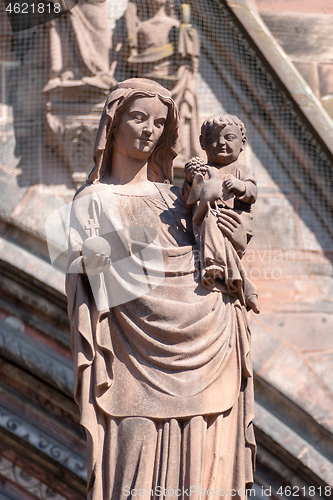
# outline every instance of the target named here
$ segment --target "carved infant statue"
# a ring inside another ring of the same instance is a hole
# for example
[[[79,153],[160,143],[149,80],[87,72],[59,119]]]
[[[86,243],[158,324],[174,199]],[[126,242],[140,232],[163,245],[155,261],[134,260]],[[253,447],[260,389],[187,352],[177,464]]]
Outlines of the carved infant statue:
[[[252,236],[251,222],[253,217],[251,207],[257,197],[257,189],[255,177],[251,168],[238,162],[239,155],[245,149],[247,142],[245,126],[238,117],[227,114],[212,116],[204,122],[201,128],[200,142],[202,149],[207,153],[207,165],[201,158],[192,158],[185,166],[185,180],[183,188],[183,196],[187,204],[193,207],[193,219],[195,235],[200,249],[200,253],[202,280],[203,285],[210,289],[218,289],[224,292],[237,295],[248,310],[252,309],[255,313],[259,313],[258,295],[256,288],[247,277],[241,262],[243,253],[232,240],[231,235],[225,225],[225,214],[233,215],[235,221],[240,217],[246,221],[246,227],[248,242]]]

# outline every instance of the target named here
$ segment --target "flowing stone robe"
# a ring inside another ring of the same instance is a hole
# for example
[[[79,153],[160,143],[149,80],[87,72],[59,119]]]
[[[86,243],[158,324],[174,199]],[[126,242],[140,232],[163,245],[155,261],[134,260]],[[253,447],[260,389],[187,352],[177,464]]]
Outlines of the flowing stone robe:
[[[250,335],[245,310],[235,296],[205,290],[200,283],[198,251],[191,227],[191,214],[181,198],[179,188],[165,184],[152,184],[152,193],[144,196],[115,192],[111,186],[97,183],[83,188],[76,196],[72,207],[70,237],[70,265],[67,277],[67,290],[75,367],[75,398],[81,408],[81,422],[87,430],[88,444],[88,499],[93,500],[131,498],[152,489],[149,498],[165,498],[159,494],[164,488],[175,491],[171,498],[200,498],[200,489],[220,491],[237,499],[246,498],[245,488],[252,486],[255,448],[252,424],[253,412],[253,384],[250,353]],[[111,269],[88,275],[82,272],[80,250],[84,241],[94,233],[105,238],[111,246]]]
[[[109,29],[107,19],[107,8],[105,0],[82,0],[76,5],[72,2],[68,2],[66,13],[53,21],[49,24],[50,34],[50,66],[49,82],[43,91],[51,90],[55,87],[69,85],[88,77],[88,82],[90,77],[103,76],[110,78],[109,73],[110,66],[109,62],[110,46],[111,46]],[[112,84],[100,81],[99,88],[109,89]],[[57,82],[53,79],[60,77],[61,81]]]

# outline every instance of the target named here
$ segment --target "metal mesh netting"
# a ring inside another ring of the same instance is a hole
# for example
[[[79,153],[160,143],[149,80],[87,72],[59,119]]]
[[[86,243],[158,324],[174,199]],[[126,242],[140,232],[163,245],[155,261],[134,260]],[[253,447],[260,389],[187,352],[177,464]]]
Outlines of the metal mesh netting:
[[[14,2],[22,10],[24,5],[67,5],[70,10],[48,22],[26,29],[29,19],[17,16],[12,30],[6,11],[10,0],[0,0],[0,226],[1,238],[9,240],[8,251],[0,256],[0,260],[9,262],[9,272],[17,268],[27,272],[28,278],[43,284],[44,274],[33,276],[42,258],[64,272],[67,264],[68,225],[63,232],[61,241],[52,224],[45,230],[46,217],[63,210],[64,216],[61,222],[65,226],[74,192],[84,181],[93,164],[92,157],[96,133],[106,96],[116,82],[134,76],[152,78],[169,88],[180,109],[181,117],[179,154],[175,161],[175,184],[182,185],[185,162],[192,156],[206,157],[198,141],[201,123],[212,115],[225,112],[237,115],[245,123],[248,145],[239,160],[253,168],[258,184],[258,199],[253,208],[253,236],[243,260],[248,277],[257,285],[262,313],[254,325],[261,323],[263,329],[254,330],[257,349],[254,353],[267,391],[267,409],[279,390],[283,396],[283,403],[276,414],[290,413],[285,420],[305,437],[312,432],[312,427],[302,427],[312,413],[321,425],[328,419],[321,406],[321,392],[313,399],[319,385],[311,385],[310,370],[303,373],[301,363],[294,362],[300,344],[302,361],[308,359],[313,376],[326,381],[325,394],[331,382],[329,378],[332,349],[328,339],[332,304],[333,215],[332,211],[333,161],[326,137],[320,135],[296,101],[292,90],[280,79],[235,14],[236,1],[214,0],[82,0],[75,6],[76,0],[33,0]],[[266,473],[271,482],[275,473],[298,479],[294,469],[290,472],[268,457],[266,433],[259,454],[254,497],[267,498],[258,485],[267,484]],[[315,454],[316,470],[312,462],[310,446],[300,450],[297,473],[303,462],[311,473],[307,480],[323,465]],[[297,449],[292,441],[280,434],[282,461],[289,462]],[[54,276],[62,283],[63,273],[53,273],[48,276],[38,300],[32,294],[32,299],[45,317],[41,295],[46,287],[55,285]],[[29,258],[20,260],[20,252],[12,252],[13,242],[30,252]],[[308,440],[320,450],[326,449],[326,443],[317,442],[319,427]],[[302,378],[290,377],[288,363],[305,378],[304,387],[311,389],[302,392]],[[54,262],[46,247],[46,235],[56,249]],[[298,419],[297,405],[306,410],[299,424],[292,421]],[[267,361],[271,363],[272,371],[265,380]],[[286,396],[292,400],[292,406],[283,407]],[[281,68],[289,64],[281,52]],[[29,267],[31,254],[38,257]],[[323,109],[323,122],[330,123]],[[293,350],[290,358],[285,346]],[[284,347],[276,347],[282,338]]]
[[[235,16],[227,3],[221,0],[204,0],[152,2],[145,0],[106,0],[106,2],[79,2],[78,6],[51,22],[12,34],[5,11],[6,4],[1,4],[2,9],[0,134],[1,138],[0,164],[3,189],[2,213],[8,217],[31,186],[48,186],[61,198],[83,182],[93,164],[92,157],[94,139],[105,96],[116,81],[137,75],[155,79],[170,89],[181,111],[180,153],[175,162],[176,183],[181,183],[184,162],[192,155],[205,156],[198,143],[199,128],[204,119],[214,114],[225,111],[239,116],[246,125],[249,145],[243,155],[242,161],[253,166],[259,185],[259,199],[255,206],[255,238],[250,249],[284,253],[292,250],[295,256],[283,265],[283,274],[326,274],[331,271],[328,263],[332,250],[332,160],[324,142],[317,135],[284,86],[275,75]],[[21,224],[35,227],[31,215],[22,215]],[[314,263],[311,252],[319,252]],[[53,205],[47,194],[47,204]]]

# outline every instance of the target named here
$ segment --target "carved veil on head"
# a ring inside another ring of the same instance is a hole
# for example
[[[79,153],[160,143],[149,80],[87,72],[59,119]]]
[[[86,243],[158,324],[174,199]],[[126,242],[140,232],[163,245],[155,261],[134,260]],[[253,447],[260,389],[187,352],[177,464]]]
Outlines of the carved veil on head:
[[[163,132],[155,148],[148,161],[148,180],[155,182],[171,182],[173,177],[172,166],[173,160],[177,154],[176,149],[178,136],[179,116],[177,108],[175,103],[171,97],[171,93],[161,85],[151,80],[140,78],[132,78],[119,83],[109,95],[105,104],[97,133],[94,150],[94,157],[95,165],[88,177],[88,184],[99,181],[112,170],[112,147],[113,137],[117,130],[117,127],[125,105],[137,98],[150,97],[158,97],[162,103],[166,105],[168,109],[168,113]]]

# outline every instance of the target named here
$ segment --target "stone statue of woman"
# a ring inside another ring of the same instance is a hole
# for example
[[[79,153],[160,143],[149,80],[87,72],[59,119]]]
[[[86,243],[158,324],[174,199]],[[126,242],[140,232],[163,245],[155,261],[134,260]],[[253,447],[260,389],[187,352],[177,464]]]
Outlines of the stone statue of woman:
[[[172,165],[177,140],[178,112],[169,92],[156,82],[142,79],[131,79],[118,84],[107,98],[96,141],[95,165],[85,186],[78,191],[73,202],[70,233],[70,261],[67,277],[67,290],[75,368],[75,398],[81,409],[81,422],[86,429],[88,441],[88,500],[130,499],[146,495],[150,498],[200,498],[213,493],[243,500],[253,481],[255,446],[252,424],[253,412],[253,384],[250,354],[250,333],[245,309],[237,297],[205,289],[200,282],[198,251],[192,229],[192,216],[181,196],[181,190],[172,185]],[[240,217],[225,210],[221,216],[219,226],[237,248],[246,248],[247,235]]]

